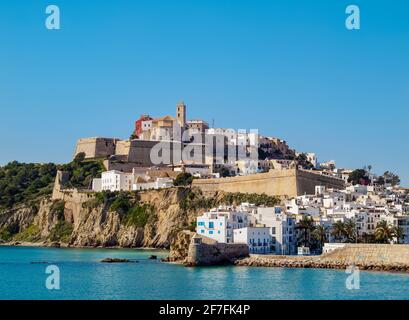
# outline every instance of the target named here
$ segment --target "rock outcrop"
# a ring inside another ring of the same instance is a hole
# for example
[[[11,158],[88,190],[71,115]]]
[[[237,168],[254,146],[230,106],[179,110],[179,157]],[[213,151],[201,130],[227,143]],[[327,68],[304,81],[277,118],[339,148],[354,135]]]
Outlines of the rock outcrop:
[[[169,249],[181,230],[189,229],[195,221],[197,215],[204,212],[205,208],[191,208],[181,205],[192,191],[188,188],[173,188],[161,190],[153,190],[130,195],[132,202],[141,205],[148,204],[152,209],[149,214],[147,221],[142,227],[123,222],[123,214],[117,210],[112,210],[109,203],[99,203],[95,201],[95,195],[90,193],[78,196],[74,193],[65,194],[59,199],[53,199],[49,197],[42,198],[36,206],[23,205],[0,213],[0,230],[7,230],[14,237],[2,240],[9,242],[18,240],[22,242],[36,242],[45,245],[64,241],[52,239],[55,229],[63,224],[64,230],[72,228],[65,240],[67,246],[80,247],[145,247]]]

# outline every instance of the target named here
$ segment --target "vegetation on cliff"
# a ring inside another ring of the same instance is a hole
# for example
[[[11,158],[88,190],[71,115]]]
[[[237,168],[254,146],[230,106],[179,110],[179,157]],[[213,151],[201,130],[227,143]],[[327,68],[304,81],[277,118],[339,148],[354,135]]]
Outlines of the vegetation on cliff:
[[[186,173],[184,172],[177,175],[174,181],[174,185],[177,186],[186,186],[191,185],[194,179],[194,178],[190,173]]]
[[[69,222],[60,220],[57,223],[51,231],[49,236],[49,240],[56,242],[69,243],[73,229],[73,225]]]
[[[157,219],[154,208],[148,204],[143,204],[139,203],[138,194],[137,192],[117,192],[103,191],[95,194],[95,198],[88,201],[83,204],[84,209],[85,208],[95,209],[101,206],[107,207],[110,211],[117,212],[119,215],[121,220],[121,224],[128,226],[134,226],[140,228],[144,228],[148,222],[153,222]]]
[[[70,178],[66,185],[63,187],[82,188],[87,188],[91,186],[93,178],[100,177],[101,173],[105,170],[102,161],[95,161],[85,160],[85,153],[79,153],[72,162],[59,166],[58,170],[64,171],[68,173]]]
[[[189,189],[187,193],[180,203],[181,208],[185,210],[196,210],[203,209],[208,210],[215,207],[222,205],[238,205],[244,202],[248,202],[254,204],[258,206],[272,206],[276,205],[280,203],[279,197],[275,197],[264,194],[257,194],[235,193],[227,193],[223,192],[213,197],[204,196],[200,189]]]
[[[27,164],[14,161],[0,168],[0,210],[3,209],[10,208],[14,205],[17,204],[27,203],[40,197],[52,193],[53,184],[57,170],[57,166],[51,163],[47,164]]]
[[[38,202],[37,200],[42,197],[51,194],[57,170],[69,172],[70,178],[65,187],[72,187],[81,188],[90,186],[93,178],[99,176],[104,169],[102,162],[96,161],[84,161],[84,154],[79,154],[73,161],[67,164],[59,165],[51,163],[43,164],[25,163],[21,163],[14,161],[0,168],[0,211],[6,209],[11,208],[17,204],[28,204]]]

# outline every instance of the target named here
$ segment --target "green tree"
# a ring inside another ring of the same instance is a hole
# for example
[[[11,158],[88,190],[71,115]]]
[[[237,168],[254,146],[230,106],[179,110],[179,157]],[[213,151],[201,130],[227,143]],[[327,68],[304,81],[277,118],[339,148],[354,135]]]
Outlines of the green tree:
[[[364,169],[356,169],[349,174],[349,177],[348,182],[352,183],[353,185],[360,184],[367,184],[369,181],[368,174],[367,176],[367,171]]]
[[[302,219],[297,223],[296,227],[300,232],[300,236],[298,240],[298,242],[307,247],[310,245],[310,241],[311,233],[314,228],[313,222],[312,218],[306,215],[304,215]]]
[[[314,168],[314,166],[308,159],[306,154],[305,153],[301,153],[294,159],[297,161],[298,165],[302,166],[303,169],[305,169],[309,170]]]
[[[391,229],[391,233],[394,238],[396,238],[398,244],[401,242],[399,241],[404,239],[404,232],[402,228],[403,227],[397,226],[393,226]]]
[[[331,234],[334,238],[340,242],[343,240],[345,233],[345,226],[343,222],[341,221],[337,221],[332,225]]]
[[[356,242],[357,240],[357,230],[356,223],[351,219],[347,219],[344,224],[344,228],[343,232],[347,242],[350,243]]]
[[[387,184],[391,184],[393,186],[399,185],[400,184],[400,180],[399,176],[391,172],[387,171],[383,174],[383,177],[385,181]]]
[[[327,242],[327,228],[321,225],[317,225],[312,232],[312,234],[313,238],[317,240],[320,246],[320,247],[321,252],[324,245],[325,242]]]
[[[194,178],[190,173],[186,173],[184,172],[179,174],[178,174],[175,180],[174,181],[174,185],[177,186],[187,186],[192,184]]]
[[[393,231],[391,226],[384,220],[383,220],[379,222],[378,223],[375,230],[375,238],[376,242],[381,243],[388,243],[393,237]]]

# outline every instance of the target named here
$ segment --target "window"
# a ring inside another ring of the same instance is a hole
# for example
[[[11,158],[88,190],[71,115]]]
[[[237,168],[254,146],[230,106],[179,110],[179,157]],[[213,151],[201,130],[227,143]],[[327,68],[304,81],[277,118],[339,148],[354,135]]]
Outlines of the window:
[[[196,224],[199,226],[205,226],[205,223],[202,221],[200,221]]]
[[[214,228],[214,222],[209,222],[209,228],[212,229]]]
[[[214,232],[213,231],[209,231],[209,234],[212,235],[213,235]]]

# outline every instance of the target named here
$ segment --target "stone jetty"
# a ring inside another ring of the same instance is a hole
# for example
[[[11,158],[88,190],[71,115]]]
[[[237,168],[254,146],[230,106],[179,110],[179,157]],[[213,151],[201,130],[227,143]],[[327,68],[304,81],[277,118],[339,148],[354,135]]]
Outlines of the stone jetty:
[[[349,244],[343,248],[337,249],[332,252],[318,256],[286,256],[264,255],[255,255],[236,261],[235,265],[239,266],[262,267],[295,268],[345,269],[352,265],[356,266],[361,270],[376,271],[399,272],[409,272],[409,245],[397,245]]]

